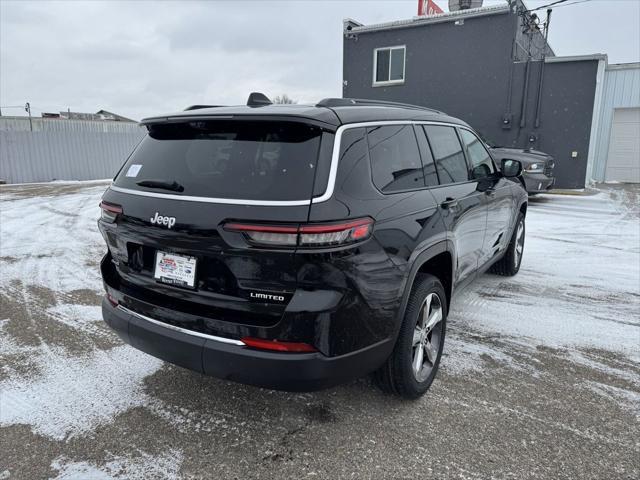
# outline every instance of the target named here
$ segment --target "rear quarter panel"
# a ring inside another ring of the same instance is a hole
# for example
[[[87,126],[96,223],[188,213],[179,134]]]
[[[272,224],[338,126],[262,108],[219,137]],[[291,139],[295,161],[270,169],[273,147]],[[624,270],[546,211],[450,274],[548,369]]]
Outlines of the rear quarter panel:
[[[372,217],[375,221],[372,237],[361,245],[338,252],[297,252],[298,283],[301,288],[316,289],[320,286],[340,293],[341,305],[320,320],[329,324],[327,331],[331,332],[327,347],[332,353],[351,351],[382,340],[395,337],[398,327],[398,317],[412,266],[420,254],[436,243],[446,241],[446,234],[434,197],[428,189],[384,195],[373,186],[367,147],[362,128],[344,130],[334,195],[328,201],[312,204],[309,219],[312,223],[345,218]]]

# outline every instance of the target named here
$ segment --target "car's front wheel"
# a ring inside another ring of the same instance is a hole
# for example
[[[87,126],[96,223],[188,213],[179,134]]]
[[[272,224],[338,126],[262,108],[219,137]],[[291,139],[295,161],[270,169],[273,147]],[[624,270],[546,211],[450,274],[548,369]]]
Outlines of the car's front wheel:
[[[436,376],[444,344],[447,312],[446,294],[440,281],[434,276],[427,274],[420,274],[416,279],[412,290],[398,338],[392,354],[386,362],[376,373],[376,379],[383,390],[394,393],[406,398],[418,398],[426,392]]]

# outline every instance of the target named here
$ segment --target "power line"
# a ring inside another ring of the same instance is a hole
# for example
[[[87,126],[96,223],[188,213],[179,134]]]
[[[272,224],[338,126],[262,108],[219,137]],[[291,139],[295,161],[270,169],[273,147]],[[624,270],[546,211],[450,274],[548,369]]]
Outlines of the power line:
[[[589,1],[591,0],[578,0],[568,3],[564,3],[568,1],[569,0],[559,0],[546,5],[545,5],[535,8],[527,10],[525,11],[528,12],[532,12],[557,5],[560,5],[557,8],[585,2]]]
[[[549,7],[568,1],[569,0],[558,0],[549,4],[538,7],[534,9],[531,9],[525,11],[527,12],[531,12]]]

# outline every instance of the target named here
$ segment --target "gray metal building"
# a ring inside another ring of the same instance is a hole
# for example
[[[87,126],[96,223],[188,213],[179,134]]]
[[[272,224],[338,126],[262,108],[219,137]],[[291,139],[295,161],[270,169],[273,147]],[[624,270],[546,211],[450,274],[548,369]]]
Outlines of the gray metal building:
[[[0,179],[10,183],[44,182],[55,180],[88,180],[112,178],[136,145],[146,133],[146,129],[137,123],[125,122],[56,119],[13,117],[2,116],[0,120]]]
[[[583,188],[601,169],[600,152],[605,148],[598,135],[606,135],[607,127],[601,121],[607,116],[603,114],[607,56],[602,54],[568,57],[557,57],[538,30],[530,36],[523,35],[518,8],[525,9],[521,0],[517,0],[510,5],[473,9],[366,26],[350,19],[344,21],[343,58],[343,96],[397,101],[433,107],[463,119],[494,143],[502,145],[543,150],[556,158],[557,188]],[[626,117],[611,122],[626,122]]]
[[[600,105],[599,113],[596,119],[597,127],[593,141],[595,154],[586,177],[598,182],[609,181],[640,183],[640,63],[606,65],[604,75],[599,101]]]

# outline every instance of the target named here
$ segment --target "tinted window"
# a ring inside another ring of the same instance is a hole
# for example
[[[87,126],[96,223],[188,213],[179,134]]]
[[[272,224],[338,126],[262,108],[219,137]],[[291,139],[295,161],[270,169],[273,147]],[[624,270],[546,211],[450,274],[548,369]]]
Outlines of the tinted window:
[[[384,49],[376,51],[376,82],[383,82],[389,80],[390,54],[390,49]]]
[[[340,149],[338,166],[336,188],[338,190],[346,191],[355,198],[363,198],[371,193],[371,182],[367,180],[371,178],[371,167],[368,152],[368,148],[365,128],[349,128],[342,133],[340,144]]]
[[[391,192],[424,187],[421,162],[415,136],[412,125],[399,125],[397,126],[383,126],[368,129],[368,140],[374,185],[383,192]]]
[[[472,168],[472,176],[476,179],[486,177],[494,173],[494,166],[491,157],[482,143],[474,134],[469,131],[464,129],[460,129],[461,137],[467,148]]]
[[[391,54],[390,71],[389,80],[393,81],[402,80],[404,79],[404,55],[405,51],[402,47],[402,49],[395,49],[391,50]]]
[[[392,48],[381,48],[375,50],[375,83],[390,82],[401,82],[404,80],[405,60],[406,47],[394,47]]]
[[[299,123],[285,122],[256,122],[202,121],[179,124],[154,125],[114,181],[116,186],[160,193],[234,199],[265,200],[305,200],[311,197],[313,181],[319,150],[321,131],[315,127]],[[174,190],[137,185],[142,181],[158,182],[181,187]]]
[[[427,186],[434,186],[439,185],[434,159],[424,131],[422,127],[418,126],[415,130],[418,138],[418,142],[422,159],[424,176],[424,179]]]
[[[454,128],[443,126],[426,125],[425,128],[432,150],[441,184],[461,182],[468,180],[468,170],[466,162],[460,142]]]

